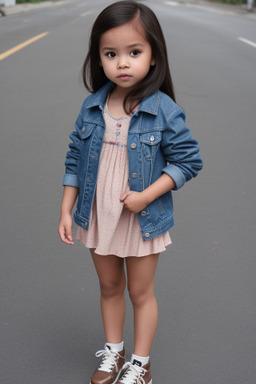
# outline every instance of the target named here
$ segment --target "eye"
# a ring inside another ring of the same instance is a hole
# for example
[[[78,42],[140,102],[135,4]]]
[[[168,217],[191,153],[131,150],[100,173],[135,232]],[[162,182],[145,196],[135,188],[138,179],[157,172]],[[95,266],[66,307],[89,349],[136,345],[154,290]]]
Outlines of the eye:
[[[135,49],[131,52],[131,56],[134,57],[138,56],[141,52],[139,50]]]
[[[107,52],[106,55],[108,58],[114,58],[116,56],[115,52],[111,51],[112,52]]]

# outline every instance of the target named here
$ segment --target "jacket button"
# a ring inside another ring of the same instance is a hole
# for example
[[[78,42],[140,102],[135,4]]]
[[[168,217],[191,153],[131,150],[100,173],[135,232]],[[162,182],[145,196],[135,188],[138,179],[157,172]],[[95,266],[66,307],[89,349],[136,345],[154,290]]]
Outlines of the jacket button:
[[[132,175],[132,178],[137,178],[137,173],[132,173],[131,177]]]
[[[150,233],[145,233],[145,237],[147,238],[150,237]]]
[[[130,147],[133,149],[135,149],[137,147],[136,143],[132,143]]]
[[[85,127],[83,127],[82,130],[82,132],[85,132]]]
[[[150,137],[150,141],[153,142],[155,139],[154,135],[151,135]]]
[[[141,213],[141,216],[146,216],[147,212],[146,214],[146,211],[143,210]]]

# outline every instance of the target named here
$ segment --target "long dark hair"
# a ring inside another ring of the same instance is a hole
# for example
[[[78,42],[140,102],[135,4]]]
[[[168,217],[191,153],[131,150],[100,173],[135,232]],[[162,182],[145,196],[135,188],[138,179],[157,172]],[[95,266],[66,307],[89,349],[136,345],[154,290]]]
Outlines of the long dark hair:
[[[92,28],[89,44],[89,50],[82,68],[83,74],[83,81],[85,86],[90,92],[94,93],[109,81],[100,65],[99,45],[102,34],[108,30],[124,24],[132,20],[138,15],[142,26],[145,32],[146,38],[150,45],[152,52],[152,56],[155,60],[155,65],[151,67],[146,77],[140,82],[139,87],[130,92],[126,97],[124,101],[124,108],[127,113],[131,113],[137,104],[144,98],[152,94],[159,89],[171,97],[175,101],[174,90],[168,62],[167,50],[163,32],[156,16],[152,10],[146,6],[135,1],[118,1],[105,8],[98,16]]]

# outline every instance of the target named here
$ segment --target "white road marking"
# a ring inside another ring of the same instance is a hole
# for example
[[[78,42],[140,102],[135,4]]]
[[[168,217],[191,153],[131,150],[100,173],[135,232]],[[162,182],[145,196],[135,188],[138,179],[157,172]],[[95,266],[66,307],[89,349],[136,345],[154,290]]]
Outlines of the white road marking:
[[[91,10],[87,11],[81,14],[81,15],[79,16],[84,17],[95,12],[95,10]]]
[[[256,43],[254,42],[241,37],[238,37],[238,41],[239,40],[255,48],[256,48]]]
[[[185,5],[186,7],[200,9],[206,11],[223,15],[227,15],[234,16],[237,14],[235,12],[222,10],[217,9],[208,7],[206,6],[194,4],[186,3],[181,3],[174,1],[165,1],[165,4],[171,6],[175,7],[181,5],[179,6]]]
[[[236,13],[231,11],[220,10],[212,8],[205,6],[204,6],[193,4],[186,3],[185,5],[188,7],[193,8],[199,9],[223,15],[227,15],[234,16],[236,15]]]
[[[177,6],[180,4],[178,2],[172,1],[165,1],[166,6],[167,5],[173,6]]]

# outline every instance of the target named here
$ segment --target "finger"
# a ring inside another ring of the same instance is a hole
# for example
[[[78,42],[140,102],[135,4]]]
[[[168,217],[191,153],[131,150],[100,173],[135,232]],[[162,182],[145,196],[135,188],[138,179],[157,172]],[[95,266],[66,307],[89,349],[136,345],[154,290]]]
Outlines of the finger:
[[[69,241],[72,241],[73,240],[72,235],[72,231],[67,229],[66,230],[66,236]]]
[[[60,237],[62,242],[67,243],[68,243],[68,241],[66,237],[65,230],[63,230],[59,232]]]
[[[126,192],[120,197],[120,201],[124,201],[128,195],[128,192]]]
[[[132,191],[128,190],[130,191],[125,192],[120,199],[121,201],[121,199],[124,200],[131,194],[134,192]]]
[[[66,227],[66,237],[69,243],[70,244],[74,244],[73,241],[72,231],[71,229],[67,229]]]
[[[59,229],[59,234],[61,239],[64,243],[73,245],[74,243],[71,235],[70,234],[68,235],[66,231],[65,227]]]

